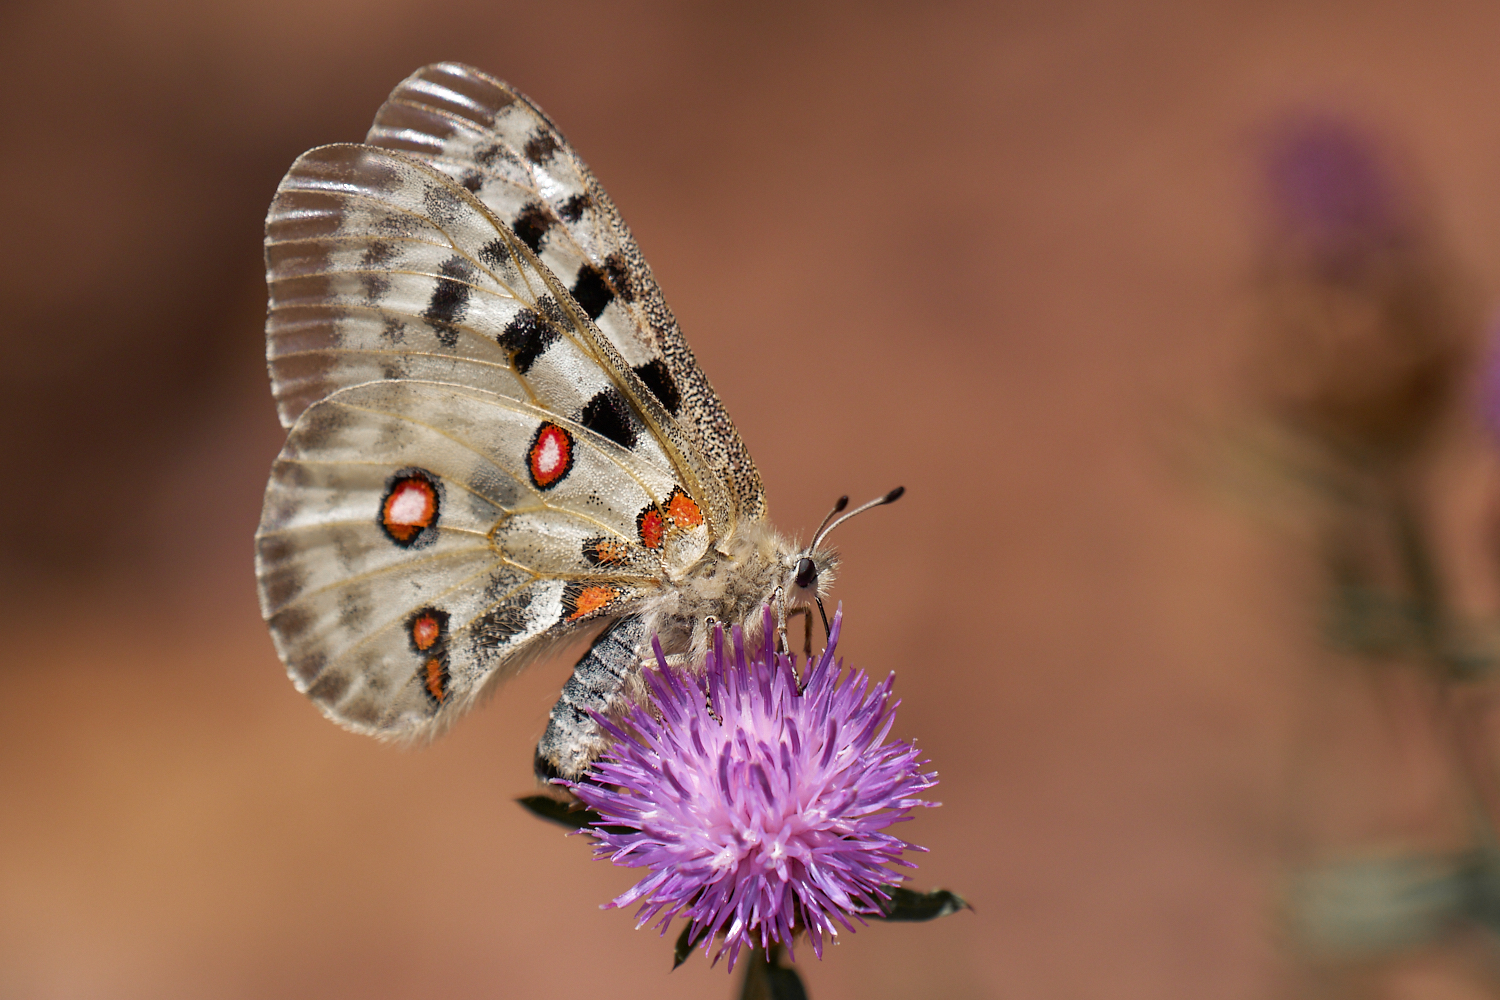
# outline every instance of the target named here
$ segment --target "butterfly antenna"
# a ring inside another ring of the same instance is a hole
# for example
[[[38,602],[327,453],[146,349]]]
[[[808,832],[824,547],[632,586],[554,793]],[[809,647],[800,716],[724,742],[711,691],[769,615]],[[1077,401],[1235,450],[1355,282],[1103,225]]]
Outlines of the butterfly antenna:
[[[808,548],[809,552],[815,549],[821,541],[837,527],[848,520],[870,509],[895,502],[904,494],[904,486],[898,486],[884,495],[866,503],[835,520],[831,520],[847,506],[847,496],[841,498],[820,527]]]
[[[848,495],[844,495],[837,500],[832,508],[823,520],[814,535],[815,540],[822,537],[824,530],[832,519],[847,507],[849,500]],[[813,546],[808,546],[810,551]]]

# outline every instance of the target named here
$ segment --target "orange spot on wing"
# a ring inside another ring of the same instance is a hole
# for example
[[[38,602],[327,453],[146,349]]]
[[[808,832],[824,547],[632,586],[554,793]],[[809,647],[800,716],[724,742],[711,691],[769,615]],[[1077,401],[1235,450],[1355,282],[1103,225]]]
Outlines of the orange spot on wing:
[[[648,549],[656,549],[661,547],[665,531],[665,521],[661,512],[656,507],[651,506],[642,511],[638,518],[638,532],[642,542]]]
[[[427,660],[425,667],[425,687],[430,696],[440,704],[445,700],[447,691],[448,673],[440,657]]]
[[[628,550],[625,544],[618,540],[612,539],[599,542],[594,549],[595,558],[599,564],[608,564],[613,565],[622,563],[627,559]]]
[[[686,529],[696,527],[703,523],[703,515],[697,503],[680,488],[676,487],[669,498],[667,512],[673,523],[680,529]]]
[[[602,584],[583,587],[573,600],[574,610],[568,616],[569,621],[576,620],[604,607],[617,598],[620,593],[618,588]]]

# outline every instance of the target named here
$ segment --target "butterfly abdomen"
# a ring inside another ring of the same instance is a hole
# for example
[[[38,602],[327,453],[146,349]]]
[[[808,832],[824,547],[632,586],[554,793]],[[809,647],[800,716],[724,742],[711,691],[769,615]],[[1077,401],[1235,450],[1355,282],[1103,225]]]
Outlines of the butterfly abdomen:
[[[629,616],[615,623],[599,636],[576,666],[550,713],[548,725],[537,747],[535,769],[539,778],[577,778],[586,772],[593,760],[601,754],[607,745],[606,737],[589,712],[607,715],[615,713],[620,706],[621,696],[638,670],[642,656],[649,650],[650,631],[639,616]]]

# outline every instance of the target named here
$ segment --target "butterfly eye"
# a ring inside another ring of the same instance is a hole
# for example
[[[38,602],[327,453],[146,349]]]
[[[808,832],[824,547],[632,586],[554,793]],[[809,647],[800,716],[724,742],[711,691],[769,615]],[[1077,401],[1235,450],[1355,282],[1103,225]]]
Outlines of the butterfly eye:
[[[808,557],[802,557],[799,561],[796,572],[795,579],[796,584],[799,588],[806,589],[816,581],[817,575],[817,568],[813,560]]]

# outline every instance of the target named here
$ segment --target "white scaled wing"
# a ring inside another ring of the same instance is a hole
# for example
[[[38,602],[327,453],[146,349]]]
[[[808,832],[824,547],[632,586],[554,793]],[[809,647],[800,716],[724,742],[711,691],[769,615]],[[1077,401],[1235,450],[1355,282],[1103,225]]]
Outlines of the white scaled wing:
[[[709,509],[724,491],[673,418],[560,282],[491,211],[450,178],[399,152],[353,145],[315,149],[298,160],[280,187],[267,220],[268,356],[278,407],[292,430],[272,472],[256,542],[261,605],[292,678],[332,718],[357,731],[399,737],[433,733],[466,708],[485,687],[588,621],[627,614],[662,586],[668,567],[691,563],[710,543]]]
[[[722,498],[709,498],[715,522],[762,518],[766,506],[760,476],[733,424],[694,357],[632,235],[609,196],[555,126],[535,105],[508,85],[476,69],[457,63],[438,63],[417,71],[393,91],[366,137],[366,143],[409,153],[443,172],[483,202],[559,279],[652,395],[678,422],[694,449],[725,488]]]

